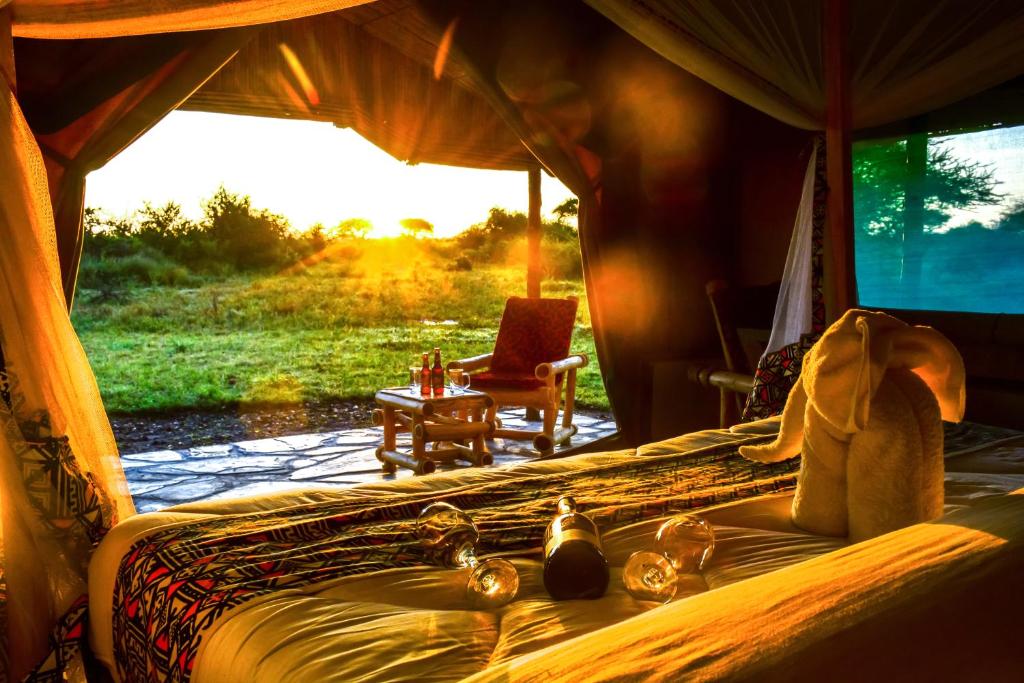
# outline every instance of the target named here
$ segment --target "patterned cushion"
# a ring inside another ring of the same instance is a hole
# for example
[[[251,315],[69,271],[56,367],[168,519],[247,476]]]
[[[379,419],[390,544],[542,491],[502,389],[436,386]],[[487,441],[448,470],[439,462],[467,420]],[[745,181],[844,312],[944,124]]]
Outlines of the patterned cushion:
[[[571,299],[544,299],[513,297],[508,299],[501,321],[489,371],[496,376],[533,378],[537,364],[563,359],[569,355],[572,335],[578,303]]]

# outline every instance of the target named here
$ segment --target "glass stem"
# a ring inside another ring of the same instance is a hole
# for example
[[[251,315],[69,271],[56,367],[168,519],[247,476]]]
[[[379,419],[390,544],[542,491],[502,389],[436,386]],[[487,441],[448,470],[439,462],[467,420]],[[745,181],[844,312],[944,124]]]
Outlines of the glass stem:
[[[480,563],[476,556],[474,547],[468,544],[460,548],[455,557],[457,566],[466,567],[473,569]]]

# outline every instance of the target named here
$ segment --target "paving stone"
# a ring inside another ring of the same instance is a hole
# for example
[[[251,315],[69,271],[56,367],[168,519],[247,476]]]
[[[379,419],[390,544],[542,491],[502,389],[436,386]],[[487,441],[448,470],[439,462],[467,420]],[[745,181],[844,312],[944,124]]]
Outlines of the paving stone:
[[[233,473],[258,473],[270,470],[279,470],[286,471],[288,463],[296,456],[289,454],[284,455],[262,456],[257,455],[191,460],[175,463],[160,464],[154,467],[154,471],[167,472],[184,472],[208,474]]]
[[[287,448],[293,451],[307,451],[327,444],[332,438],[326,434],[305,434],[303,435],[294,435],[277,438],[275,440],[287,446]]]
[[[295,470],[291,474],[290,479],[305,481],[337,476],[353,469],[366,471],[371,468],[366,465],[369,460],[365,457],[355,458],[350,454],[345,454],[335,458],[321,462],[315,465]],[[372,463],[379,469],[380,463],[373,455]]]
[[[208,478],[206,479],[194,480],[164,489],[159,492],[159,498],[177,503],[191,502],[208,499],[212,496],[229,488],[229,484],[226,482]]]
[[[122,459],[121,462],[122,469],[126,471],[137,468],[143,467],[147,467],[152,466],[153,463],[145,461],[131,460],[126,460]]]
[[[284,438],[270,438],[243,442],[234,444],[236,450],[244,454],[292,453],[296,450],[289,445],[288,441]]]
[[[302,452],[301,455],[305,457],[318,456],[332,456],[362,449],[363,444],[348,444],[350,445],[328,446],[324,446]]]
[[[136,510],[139,513],[153,512],[161,510],[173,504],[159,499],[136,497],[133,496]]]
[[[188,480],[188,477],[178,477],[160,481],[156,481],[145,483],[129,483],[129,489],[132,495],[136,500],[141,496],[157,491],[167,486],[173,486]]]
[[[138,454],[121,456],[122,461],[128,460],[132,461],[155,462],[180,461],[187,456],[179,451],[167,450],[165,451],[156,451]]]
[[[382,438],[383,433],[382,429],[368,429],[364,430],[356,430],[352,432],[348,432],[332,438],[328,441],[332,445],[360,445],[378,441]]]
[[[216,445],[199,447],[188,449],[185,453],[187,458],[223,457],[234,453],[234,444],[225,444],[223,445]]]

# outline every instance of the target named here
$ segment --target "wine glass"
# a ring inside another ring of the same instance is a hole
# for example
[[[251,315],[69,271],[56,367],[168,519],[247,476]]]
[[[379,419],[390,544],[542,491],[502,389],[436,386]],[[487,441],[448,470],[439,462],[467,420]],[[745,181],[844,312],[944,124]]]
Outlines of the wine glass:
[[[679,574],[700,572],[714,552],[715,542],[713,527],[701,516],[688,514],[671,517],[658,529],[652,550],[634,552],[628,559],[623,569],[623,579],[626,590],[636,599],[667,603],[674,597],[677,586],[677,578]]]
[[[456,507],[444,502],[435,502],[423,509],[417,519],[416,533],[434,560],[447,568],[471,569],[466,588],[466,598],[474,609],[490,609],[500,607],[511,601],[518,591],[519,575],[513,564],[505,559],[493,558],[481,561],[476,557],[475,546],[479,539],[479,530],[468,514]]]

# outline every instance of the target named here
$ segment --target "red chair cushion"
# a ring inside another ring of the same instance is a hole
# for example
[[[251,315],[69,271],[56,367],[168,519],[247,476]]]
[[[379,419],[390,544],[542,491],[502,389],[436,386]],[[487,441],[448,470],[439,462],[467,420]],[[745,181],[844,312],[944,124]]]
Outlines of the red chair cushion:
[[[512,297],[507,300],[501,321],[489,370],[494,377],[532,379],[536,381],[535,369],[538,364],[560,360],[569,355],[578,302],[571,299],[553,299]]]
[[[544,382],[534,377],[527,376],[523,374],[506,374],[487,371],[472,375],[471,385],[472,389],[486,392],[491,389],[529,390],[544,387]]]

